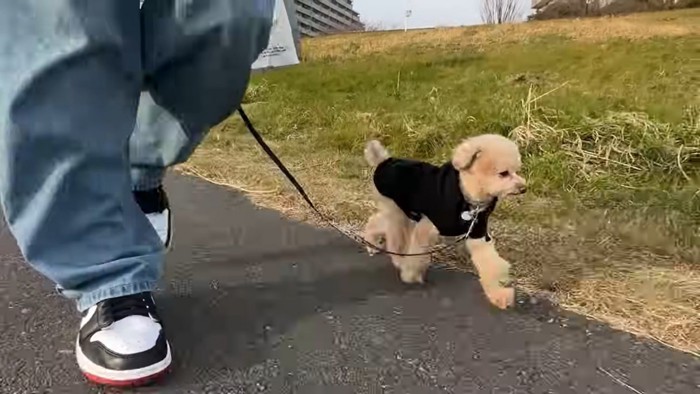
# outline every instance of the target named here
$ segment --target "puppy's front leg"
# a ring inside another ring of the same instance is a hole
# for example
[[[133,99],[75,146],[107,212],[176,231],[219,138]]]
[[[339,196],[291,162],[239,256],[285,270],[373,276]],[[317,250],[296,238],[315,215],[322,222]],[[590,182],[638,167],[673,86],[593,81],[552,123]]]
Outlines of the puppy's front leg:
[[[471,259],[479,274],[482,287],[487,297],[491,303],[501,309],[505,309],[513,304],[515,296],[513,288],[502,286],[509,280],[510,270],[510,264],[497,253],[493,240],[488,241],[484,238],[478,239],[468,239],[466,243]]]

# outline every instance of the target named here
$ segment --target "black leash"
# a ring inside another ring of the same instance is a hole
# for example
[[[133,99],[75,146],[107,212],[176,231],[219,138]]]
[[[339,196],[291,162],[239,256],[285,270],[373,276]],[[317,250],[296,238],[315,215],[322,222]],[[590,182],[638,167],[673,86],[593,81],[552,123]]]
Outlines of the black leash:
[[[329,218],[318,209],[307,194],[304,189],[277,156],[266,143],[255,128],[243,109],[239,106],[238,111],[240,116],[249,131],[269,157],[277,166],[296,189],[311,209],[325,222],[341,234],[350,239],[367,247],[374,249],[379,252],[391,255],[404,257],[415,256],[425,256],[430,255],[453,246],[467,238],[476,220],[472,220],[468,233],[459,237],[453,242],[423,253],[409,254],[393,252],[386,250],[367,241],[362,237],[354,234],[350,234],[340,228]]]

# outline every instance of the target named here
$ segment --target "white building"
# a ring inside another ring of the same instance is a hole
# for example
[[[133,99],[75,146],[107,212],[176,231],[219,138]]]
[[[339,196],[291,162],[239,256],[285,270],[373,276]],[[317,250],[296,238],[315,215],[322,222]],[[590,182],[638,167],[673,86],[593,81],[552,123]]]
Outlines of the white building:
[[[296,22],[301,35],[311,37],[326,34],[353,31],[360,31],[365,28],[360,20],[359,15],[353,8],[353,0],[293,0],[296,7]]]

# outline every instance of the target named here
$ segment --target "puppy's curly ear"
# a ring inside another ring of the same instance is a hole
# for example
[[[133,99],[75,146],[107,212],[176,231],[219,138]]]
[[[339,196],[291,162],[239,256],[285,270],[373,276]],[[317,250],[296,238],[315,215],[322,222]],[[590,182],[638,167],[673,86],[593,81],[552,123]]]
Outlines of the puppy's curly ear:
[[[454,167],[458,170],[468,170],[474,163],[480,155],[481,151],[478,146],[473,141],[465,140],[457,146],[453,153],[452,163]]]

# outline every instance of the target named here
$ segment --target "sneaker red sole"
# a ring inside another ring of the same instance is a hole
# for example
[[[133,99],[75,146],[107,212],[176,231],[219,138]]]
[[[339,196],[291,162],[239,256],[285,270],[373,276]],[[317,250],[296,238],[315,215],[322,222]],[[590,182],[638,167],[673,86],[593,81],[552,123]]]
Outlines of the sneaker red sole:
[[[132,380],[124,380],[116,381],[103,378],[84,372],[83,373],[84,377],[91,383],[103,386],[108,386],[122,388],[132,388],[150,385],[158,382],[164,379],[169,373],[171,368],[169,367],[162,371],[152,375]]]

